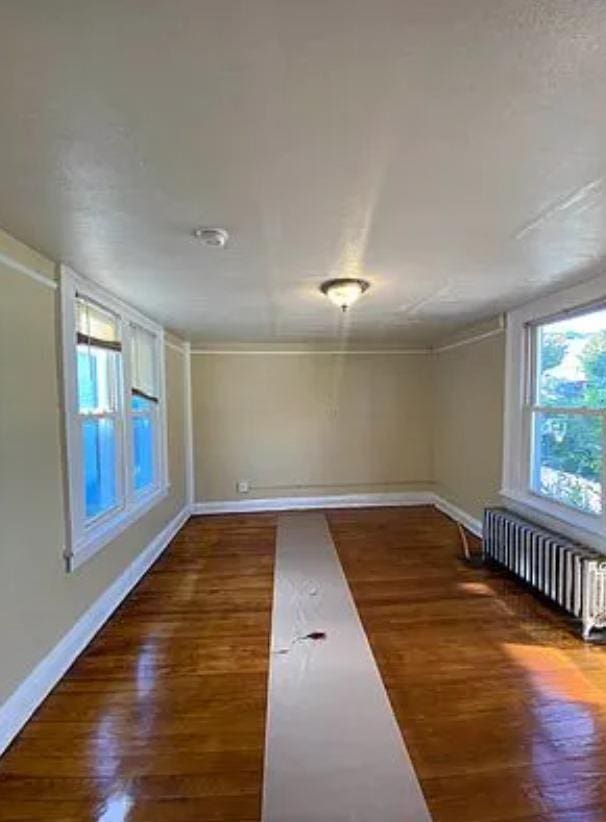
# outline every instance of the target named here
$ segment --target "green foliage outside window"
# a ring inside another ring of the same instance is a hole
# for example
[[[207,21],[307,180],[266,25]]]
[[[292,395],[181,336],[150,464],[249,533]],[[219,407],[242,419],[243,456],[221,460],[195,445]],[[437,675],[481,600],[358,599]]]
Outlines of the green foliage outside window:
[[[540,404],[549,407],[606,409],[606,331],[583,335],[572,333],[549,333],[546,329],[542,332],[540,366]],[[543,413],[540,418],[538,434],[540,440],[541,466],[564,472],[595,482],[600,482],[602,469],[602,421],[600,417],[580,414],[568,414],[562,415]],[[575,360],[575,379],[565,378],[557,372],[573,343],[579,348]]]

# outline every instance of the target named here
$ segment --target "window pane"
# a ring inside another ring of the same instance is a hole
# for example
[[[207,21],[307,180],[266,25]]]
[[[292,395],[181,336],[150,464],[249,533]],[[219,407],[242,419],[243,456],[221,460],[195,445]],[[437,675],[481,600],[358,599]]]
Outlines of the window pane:
[[[119,342],[118,329],[118,318],[111,312],[103,309],[95,304],[83,299],[78,299],[76,303],[76,319],[77,331],[85,336],[94,338],[108,342]]]
[[[92,418],[83,420],[82,427],[85,490],[85,507],[86,519],[91,519],[116,506],[117,502],[116,475],[116,434],[114,421],[110,419],[102,419]]]
[[[134,396],[132,400],[132,408],[134,412],[147,411],[147,415],[134,415],[132,420],[133,436],[133,457],[134,473],[133,482],[135,491],[141,490],[154,483],[154,429],[155,411],[153,403],[143,398]]]
[[[115,410],[115,385],[116,359],[118,355],[115,352],[80,344],[77,348],[77,381],[79,412],[103,412]]]
[[[537,329],[538,350],[537,354],[538,368],[537,403],[544,406],[606,408],[606,310],[600,310],[583,315],[543,325]]]
[[[541,412],[536,414],[534,419],[533,446],[532,486],[534,490],[555,500],[588,513],[598,514],[602,511],[601,494],[602,464],[602,416],[575,414],[553,414]]]
[[[141,397],[136,394],[133,394],[131,404],[131,408],[135,411],[143,411],[146,413],[151,413],[157,405],[146,397]]]
[[[131,371],[133,388],[138,390],[152,397],[158,397],[156,358],[156,337],[146,330],[134,324],[131,328]]]

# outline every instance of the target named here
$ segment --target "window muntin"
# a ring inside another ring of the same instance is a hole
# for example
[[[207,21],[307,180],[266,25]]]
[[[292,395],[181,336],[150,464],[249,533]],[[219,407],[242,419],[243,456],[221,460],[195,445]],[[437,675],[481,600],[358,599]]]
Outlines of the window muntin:
[[[530,443],[530,457],[529,486],[531,491],[552,501],[591,516],[601,516],[605,510],[603,481],[606,402],[606,310],[601,309],[538,324],[531,329],[533,345],[533,374],[528,410],[531,417],[529,429]]]
[[[67,461],[70,508],[70,540],[66,554],[69,568],[76,567],[112,539],[162,497],[167,492],[163,352],[163,333],[161,329],[100,290],[63,268],[62,273],[62,300],[63,356],[67,442]]]

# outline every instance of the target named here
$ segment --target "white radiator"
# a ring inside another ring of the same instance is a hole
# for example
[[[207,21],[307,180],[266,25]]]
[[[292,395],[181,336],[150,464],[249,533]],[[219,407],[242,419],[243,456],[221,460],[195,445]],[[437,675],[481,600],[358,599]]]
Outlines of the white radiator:
[[[498,508],[487,508],[484,514],[483,547],[484,558],[503,566],[562,607],[571,614],[581,620],[583,638],[587,640],[592,630],[606,627],[606,556],[598,553],[527,521],[506,509]]]

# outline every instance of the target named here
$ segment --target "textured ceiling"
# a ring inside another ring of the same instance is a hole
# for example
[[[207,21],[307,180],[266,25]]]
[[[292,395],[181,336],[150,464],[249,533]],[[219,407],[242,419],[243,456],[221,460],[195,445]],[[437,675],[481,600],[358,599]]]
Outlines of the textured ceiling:
[[[352,340],[380,345],[425,344],[459,326],[486,317],[556,286],[602,273],[606,245],[606,4],[601,0],[213,0],[0,0],[0,225],[34,247],[108,287],[195,342],[329,342],[345,332]],[[340,313],[316,289],[324,277],[361,274],[374,284],[341,327]],[[189,234],[196,225],[225,225],[233,237],[225,251],[205,250]]]

